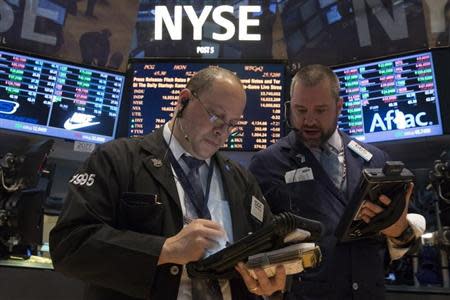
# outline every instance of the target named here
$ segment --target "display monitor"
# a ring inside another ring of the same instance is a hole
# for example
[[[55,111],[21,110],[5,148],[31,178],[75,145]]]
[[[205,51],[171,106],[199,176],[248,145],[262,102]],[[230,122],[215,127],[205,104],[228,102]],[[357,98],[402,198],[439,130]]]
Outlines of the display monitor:
[[[124,74],[87,67],[83,67],[50,59],[3,49],[0,49],[0,128],[44,135],[66,139],[97,143],[102,143],[115,138],[119,110],[125,79]]]
[[[131,97],[130,115],[128,127],[128,136],[134,137],[144,135],[162,126],[171,119],[177,102],[179,93],[186,85],[189,79],[198,71],[210,65],[216,65],[231,70],[239,76],[246,91],[247,101],[245,110],[242,119],[239,123],[240,133],[234,137],[230,137],[223,148],[229,150],[253,151],[263,149],[277,141],[283,134],[283,125],[282,121],[285,78],[285,64],[281,62],[254,63],[232,62],[178,61],[132,60],[129,70],[131,83],[130,99]]]
[[[340,94],[344,102],[343,109],[338,121],[339,128],[351,136],[366,142],[378,142],[441,135],[443,131],[439,103],[438,90],[436,85],[435,66],[433,62],[433,56],[431,52],[422,53],[399,56],[347,67],[333,69],[340,81]]]

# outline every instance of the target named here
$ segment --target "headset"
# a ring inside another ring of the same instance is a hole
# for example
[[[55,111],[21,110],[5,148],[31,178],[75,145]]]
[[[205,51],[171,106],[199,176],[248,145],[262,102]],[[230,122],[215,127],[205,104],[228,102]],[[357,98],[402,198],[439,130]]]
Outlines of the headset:
[[[188,97],[180,99],[182,100],[180,104],[181,106],[177,113],[175,117],[174,123],[174,127],[176,125],[177,119],[182,117],[183,112],[188,104],[190,100],[190,98]],[[185,132],[181,123],[181,120],[178,121],[179,123],[180,129],[184,135],[184,137],[190,144],[190,140],[188,134]]]
[[[188,98],[184,98],[182,99],[181,100],[181,106],[179,110],[176,115],[176,118],[181,118],[182,116],[182,114],[184,110],[188,104],[190,99]]]
[[[177,112],[174,119],[173,127],[176,127],[177,119],[182,117],[182,114],[184,110],[188,104],[190,99],[188,97],[186,98],[181,99],[181,104],[180,102],[181,107],[180,108]],[[173,137],[173,133],[174,129],[172,129],[170,135],[166,151],[165,152],[163,157],[163,161],[167,161],[167,155],[170,148],[170,145]],[[190,143],[188,135],[185,133],[182,127],[181,123],[180,124],[180,128],[184,135],[184,138]],[[182,122],[181,121],[180,119],[178,122]]]
[[[290,120],[291,111],[290,108],[291,100],[284,102],[284,115],[286,127],[290,130],[292,130],[297,131],[297,130],[292,124]]]

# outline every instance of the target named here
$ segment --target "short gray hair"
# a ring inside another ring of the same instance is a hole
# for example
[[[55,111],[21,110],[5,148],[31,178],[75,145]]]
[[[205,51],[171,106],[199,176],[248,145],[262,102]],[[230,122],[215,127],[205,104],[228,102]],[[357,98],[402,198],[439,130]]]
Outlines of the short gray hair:
[[[190,79],[186,86],[187,89],[194,93],[199,94],[202,92],[211,88],[214,81],[220,78],[229,78],[238,83],[243,90],[244,88],[239,77],[229,70],[216,66],[210,66],[199,71]]]
[[[325,79],[328,79],[330,84],[330,91],[333,98],[337,101],[339,100],[339,96],[340,86],[339,81],[335,73],[328,67],[323,65],[318,64],[314,64],[303,67],[297,72],[292,80],[290,90],[290,95],[292,99],[294,89],[296,84],[300,82],[306,86],[311,87],[316,85],[321,82]]]

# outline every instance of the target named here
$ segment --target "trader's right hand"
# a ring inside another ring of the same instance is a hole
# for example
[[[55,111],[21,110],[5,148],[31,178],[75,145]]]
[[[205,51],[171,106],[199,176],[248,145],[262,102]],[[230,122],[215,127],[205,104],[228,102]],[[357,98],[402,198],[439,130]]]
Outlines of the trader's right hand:
[[[187,225],[176,235],[166,239],[164,244],[158,261],[158,265],[169,263],[180,264],[184,264],[201,259],[204,255],[206,250],[217,247],[217,241],[224,238],[226,234],[223,228],[217,223],[210,220],[202,219],[196,219]]]

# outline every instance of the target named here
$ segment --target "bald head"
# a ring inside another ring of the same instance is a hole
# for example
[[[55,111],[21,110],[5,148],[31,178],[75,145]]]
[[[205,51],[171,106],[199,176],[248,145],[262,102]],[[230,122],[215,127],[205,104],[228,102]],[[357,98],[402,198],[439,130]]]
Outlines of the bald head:
[[[192,92],[196,94],[200,94],[206,91],[212,87],[214,82],[221,79],[225,79],[234,82],[244,90],[243,86],[239,78],[232,72],[226,69],[216,66],[212,66],[207,68],[203,69],[198,72],[191,78],[187,84],[186,89],[188,89]]]

